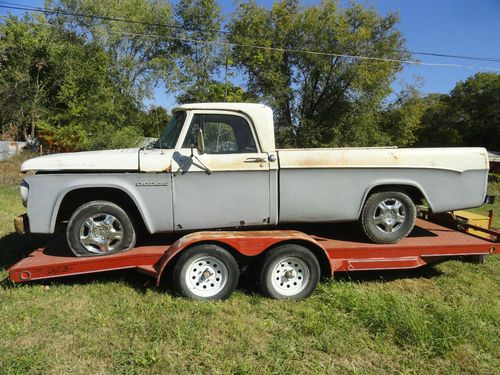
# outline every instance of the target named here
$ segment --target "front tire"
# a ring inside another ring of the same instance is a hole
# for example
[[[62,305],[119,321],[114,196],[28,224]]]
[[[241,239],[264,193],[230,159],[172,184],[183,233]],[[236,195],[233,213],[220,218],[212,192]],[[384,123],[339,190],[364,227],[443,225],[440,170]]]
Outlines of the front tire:
[[[383,244],[392,244],[397,242],[408,235],[412,230],[415,224],[416,218],[416,208],[410,197],[404,193],[395,191],[373,193],[366,201],[362,211],[361,222],[364,232],[369,239],[376,243]]]
[[[108,255],[128,250],[134,247],[136,242],[136,236],[134,227],[131,220],[126,212],[120,206],[108,201],[91,201],[81,206],[74,212],[69,221],[66,232],[67,240],[69,246],[71,250],[77,257],[94,256],[101,256]]]
[[[239,269],[238,264],[232,255],[226,250],[218,245],[210,244],[199,244],[185,250],[176,263],[173,272],[173,279],[174,289],[180,294],[185,297],[196,300],[219,300],[229,298],[236,288],[239,278]]]
[[[320,275],[320,268],[318,260],[310,250],[302,246],[293,244],[285,244],[270,250],[265,256],[260,273],[259,282],[261,290],[266,296],[279,300],[302,299],[306,298],[314,292],[319,281]]]

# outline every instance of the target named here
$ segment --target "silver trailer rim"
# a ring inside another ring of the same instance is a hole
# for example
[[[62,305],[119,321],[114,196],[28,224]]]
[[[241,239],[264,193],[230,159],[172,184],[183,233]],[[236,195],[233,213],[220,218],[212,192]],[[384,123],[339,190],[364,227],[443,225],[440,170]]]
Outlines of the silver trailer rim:
[[[374,223],[379,230],[384,233],[393,233],[399,230],[403,225],[406,220],[406,209],[404,204],[399,200],[394,198],[390,198],[384,200],[378,204],[373,216]]]
[[[217,258],[212,256],[203,256],[193,260],[188,264],[185,276],[185,281],[189,291],[198,297],[207,298],[215,296],[226,286],[228,278],[228,270],[224,263]]]
[[[272,270],[271,277],[271,282],[274,289],[279,293],[285,296],[293,296],[302,292],[308,284],[310,279],[310,270],[306,263],[302,260],[296,257],[285,257],[276,263]]]
[[[80,242],[87,251],[97,254],[101,254],[113,251],[119,247],[123,239],[123,225],[116,217],[110,214],[104,214],[100,213],[91,216],[82,223],[79,233]]]

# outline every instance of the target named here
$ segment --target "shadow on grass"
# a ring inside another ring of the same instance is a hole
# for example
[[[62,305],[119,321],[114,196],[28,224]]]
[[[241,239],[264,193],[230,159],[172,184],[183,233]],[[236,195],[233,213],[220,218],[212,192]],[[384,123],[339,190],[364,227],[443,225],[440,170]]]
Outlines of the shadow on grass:
[[[334,280],[345,281],[351,281],[359,283],[367,283],[377,281],[382,281],[387,282],[402,279],[417,279],[421,278],[426,279],[430,279],[441,276],[443,272],[433,266],[436,264],[431,264],[413,269],[391,270],[360,271],[342,272],[336,272],[334,276]]]
[[[9,268],[20,260],[28,255],[35,250],[45,245],[55,235],[30,234],[20,235],[16,233],[10,233],[0,238],[0,268],[8,269]]]
[[[25,283],[21,283],[13,284],[8,278],[2,281],[1,284],[3,288],[22,287],[27,287],[31,285],[64,286],[82,286],[96,284],[114,283],[119,282],[135,290],[140,294],[144,294],[149,290],[163,292],[162,289],[155,288],[155,280],[151,277],[142,274],[133,269],[127,269],[125,270],[121,270],[100,272],[81,275],[67,276],[42,280],[36,280]]]

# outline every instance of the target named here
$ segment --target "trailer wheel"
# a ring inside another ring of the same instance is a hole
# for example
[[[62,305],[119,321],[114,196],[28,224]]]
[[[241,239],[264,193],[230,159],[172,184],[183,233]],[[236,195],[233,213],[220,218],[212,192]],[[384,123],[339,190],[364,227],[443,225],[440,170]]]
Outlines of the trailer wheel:
[[[320,268],[318,260],[310,250],[302,246],[293,244],[286,244],[277,247],[269,251],[265,256],[260,273],[259,281],[262,292],[267,296],[272,298],[281,300],[290,299],[301,299],[306,298],[312,294],[318,284],[320,276]]]
[[[78,257],[89,256],[102,256],[128,250],[134,247],[136,240],[136,236],[134,227],[127,213],[120,207],[114,203],[107,201],[91,201],[81,206],[74,212],[69,221],[66,232],[67,240],[69,246],[72,252]]]
[[[408,235],[414,227],[416,218],[416,208],[413,202],[409,196],[401,192],[395,191],[386,191],[372,194],[366,201],[362,211],[361,222],[363,230],[367,237],[375,243],[386,244],[396,243],[400,240]]]
[[[192,247],[183,253],[175,264],[173,272],[173,279],[174,289],[180,294],[188,298],[198,300],[212,300],[225,299],[229,298],[237,286],[239,278],[239,268],[237,263],[233,256],[226,250],[218,245],[210,244],[200,244]]]

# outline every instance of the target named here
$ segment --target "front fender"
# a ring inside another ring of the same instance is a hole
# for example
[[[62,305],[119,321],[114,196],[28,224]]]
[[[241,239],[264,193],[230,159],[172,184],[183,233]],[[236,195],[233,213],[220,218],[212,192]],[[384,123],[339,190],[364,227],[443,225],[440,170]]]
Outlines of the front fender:
[[[79,189],[92,188],[119,189],[129,196],[136,205],[148,230],[152,233],[173,231],[173,218],[171,194],[171,181],[170,174],[108,173],[104,174],[48,174],[29,176],[25,178],[30,187],[27,207],[30,224],[30,230],[34,233],[54,233],[58,213],[63,199],[69,192]],[[88,201],[96,199],[89,194]]]

